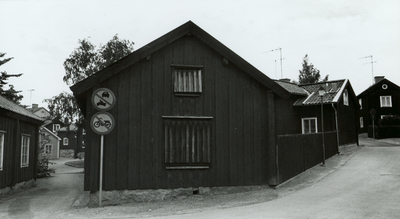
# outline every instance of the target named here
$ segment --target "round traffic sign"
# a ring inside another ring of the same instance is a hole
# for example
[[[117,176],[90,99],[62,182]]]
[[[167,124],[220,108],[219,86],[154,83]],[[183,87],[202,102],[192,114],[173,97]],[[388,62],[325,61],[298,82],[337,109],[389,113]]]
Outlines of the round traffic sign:
[[[93,107],[96,109],[100,111],[107,111],[112,108],[115,104],[116,103],[116,99],[114,94],[110,89],[104,88],[98,88],[92,95],[92,99],[91,97]]]
[[[110,113],[106,112],[98,112],[92,116],[90,124],[93,131],[98,134],[101,135],[105,135],[111,132],[115,126],[115,121],[113,117]]]

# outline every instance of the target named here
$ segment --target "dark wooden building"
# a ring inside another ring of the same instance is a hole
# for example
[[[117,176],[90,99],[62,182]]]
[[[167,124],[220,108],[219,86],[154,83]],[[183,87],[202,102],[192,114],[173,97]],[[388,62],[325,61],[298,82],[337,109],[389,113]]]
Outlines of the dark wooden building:
[[[42,119],[31,112],[22,107],[17,105],[1,96],[0,97],[0,188],[11,187],[19,183],[33,179],[36,179],[37,172],[36,172],[39,142],[39,128],[43,121]]]
[[[288,98],[291,94],[284,89],[195,24],[189,21],[101,71],[71,87],[83,113],[88,121],[98,111],[92,106],[91,99],[93,91],[99,88],[108,88],[116,95],[116,104],[109,112],[115,119],[115,129],[105,137],[104,148],[104,178],[103,189],[108,190],[201,187],[276,184],[275,134],[277,113],[275,104],[276,100]],[[97,191],[99,183],[99,170],[100,136],[88,128],[85,161],[85,190]]]
[[[324,132],[338,131],[338,145],[342,145],[358,143],[357,124],[357,111],[359,107],[355,94],[349,80],[337,80],[311,84],[299,85],[292,83],[287,80],[281,80],[276,82],[291,93],[290,102],[284,101],[285,105],[277,107],[281,110],[282,116],[279,123],[286,124],[291,121],[292,125],[286,127],[280,126],[279,134],[300,134],[318,133],[322,131],[321,106],[321,97],[317,91],[322,88],[325,92],[322,98],[324,120],[323,124]]]
[[[362,92],[357,96],[360,105],[359,112],[359,133],[365,133],[368,131],[368,127],[372,125],[372,117],[370,113],[371,109],[374,109],[376,113],[374,120],[376,126],[382,118],[389,116],[400,116],[400,87],[394,83],[387,79],[382,76],[376,76],[374,84]]]

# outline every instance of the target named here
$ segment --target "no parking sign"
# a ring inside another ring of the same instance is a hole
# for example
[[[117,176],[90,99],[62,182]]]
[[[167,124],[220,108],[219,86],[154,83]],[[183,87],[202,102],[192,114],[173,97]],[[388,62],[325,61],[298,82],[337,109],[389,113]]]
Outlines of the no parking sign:
[[[104,136],[112,131],[115,126],[115,121],[112,115],[106,111],[110,110],[116,103],[116,99],[114,93],[110,89],[104,88],[100,88],[93,92],[91,100],[94,108],[100,111],[93,115],[90,122],[91,127],[93,131],[101,136],[100,141],[100,160],[99,183],[99,206],[102,207],[102,186],[103,170]]]

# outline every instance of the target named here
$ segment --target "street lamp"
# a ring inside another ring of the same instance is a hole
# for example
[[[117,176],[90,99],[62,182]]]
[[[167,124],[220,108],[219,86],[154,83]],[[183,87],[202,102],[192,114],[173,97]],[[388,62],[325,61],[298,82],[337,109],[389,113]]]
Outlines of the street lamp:
[[[323,97],[325,93],[326,93],[324,88],[321,86],[318,91],[318,95],[320,96],[321,100],[321,120],[322,136],[322,140],[323,156],[323,161],[322,165],[324,166],[325,164],[325,152],[324,135],[324,124],[323,117],[324,119],[323,112]]]

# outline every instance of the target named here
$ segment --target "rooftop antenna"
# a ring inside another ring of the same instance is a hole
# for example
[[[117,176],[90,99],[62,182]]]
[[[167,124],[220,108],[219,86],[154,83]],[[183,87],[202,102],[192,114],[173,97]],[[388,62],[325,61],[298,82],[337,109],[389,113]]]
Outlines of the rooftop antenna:
[[[30,103],[32,106],[32,92],[36,90],[33,89],[28,90],[30,93]]]
[[[367,64],[371,63],[372,71],[372,84],[374,84],[374,76],[373,67],[373,63],[376,63],[376,61],[373,61],[373,57],[374,56],[371,55],[367,56],[359,58],[359,59],[370,58],[371,60],[372,61],[368,63],[364,63]]]
[[[281,80],[283,77],[282,62],[283,58],[282,60],[282,48],[276,48],[278,49],[274,49],[269,51],[263,52],[264,53],[271,52],[279,50],[280,52],[280,58],[281,72]]]

